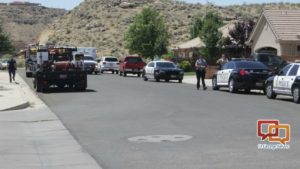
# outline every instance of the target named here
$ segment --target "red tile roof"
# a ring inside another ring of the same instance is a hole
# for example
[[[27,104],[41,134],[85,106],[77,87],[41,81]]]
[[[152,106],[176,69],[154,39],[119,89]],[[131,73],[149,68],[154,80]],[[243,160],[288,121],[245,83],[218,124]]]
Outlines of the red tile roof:
[[[291,41],[300,41],[300,10],[265,10],[263,13],[271,27],[276,36],[278,40]]]

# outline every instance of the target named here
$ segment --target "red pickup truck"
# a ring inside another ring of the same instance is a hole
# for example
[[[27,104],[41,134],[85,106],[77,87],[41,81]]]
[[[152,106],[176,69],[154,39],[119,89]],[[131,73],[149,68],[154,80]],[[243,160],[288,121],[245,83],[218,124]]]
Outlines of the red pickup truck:
[[[138,56],[126,56],[124,60],[120,62],[120,64],[119,71],[121,77],[122,75],[125,77],[126,77],[128,73],[133,74],[137,74],[139,78],[140,77],[143,71],[143,69],[146,64],[147,63],[143,62],[142,58]]]

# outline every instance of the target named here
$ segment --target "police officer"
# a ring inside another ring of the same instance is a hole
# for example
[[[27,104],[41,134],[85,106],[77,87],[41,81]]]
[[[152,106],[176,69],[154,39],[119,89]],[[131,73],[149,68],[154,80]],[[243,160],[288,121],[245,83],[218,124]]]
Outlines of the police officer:
[[[197,81],[197,90],[201,89],[200,88],[200,77],[202,82],[203,88],[203,90],[206,90],[207,88],[205,83],[205,79],[206,69],[208,65],[205,59],[201,56],[199,56],[195,64],[196,75]]]
[[[11,84],[13,79],[14,82],[15,80],[15,75],[17,67],[17,65],[15,59],[12,57],[8,62],[8,70],[10,82]]]

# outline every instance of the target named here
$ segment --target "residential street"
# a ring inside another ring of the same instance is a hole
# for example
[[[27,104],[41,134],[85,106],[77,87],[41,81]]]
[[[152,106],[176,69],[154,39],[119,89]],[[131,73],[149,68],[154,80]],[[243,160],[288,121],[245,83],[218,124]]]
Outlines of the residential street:
[[[196,86],[188,84],[158,82],[150,81],[146,82],[136,77],[122,77],[110,74],[88,75],[88,90],[84,92],[65,92],[54,89],[47,93],[39,93],[38,95],[61,120],[70,132],[100,165],[103,169],[252,169],[256,168],[265,169],[300,169],[299,157],[300,147],[300,116],[299,105],[295,104],[290,97],[280,97],[276,100],[270,100],[260,93],[244,94],[245,93],[232,94],[225,90],[220,91],[204,90],[197,91]],[[291,135],[290,150],[258,150],[257,146],[260,142],[256,132],[257,123],[258,119],[278,119],[283,123],[291,125]],[[150,135],[181,135],[192,136],[189,140],[174,142],[165,139],[160,142],[147,142],[141,138],[138,143],[127,139],[138,136],[148,136]],[[20,74],[32,88],[32,78],[25,78],[25,73],[19,70]]]

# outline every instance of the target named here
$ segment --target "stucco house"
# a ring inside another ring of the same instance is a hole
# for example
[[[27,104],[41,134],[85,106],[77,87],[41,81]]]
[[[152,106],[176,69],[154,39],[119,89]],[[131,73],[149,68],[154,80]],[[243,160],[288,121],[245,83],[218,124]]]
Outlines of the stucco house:
[[[274,53],[282,57],[287,60],[292,61],[300,59],[300,10],[264,10],[261,15],[256,25],[247,42],[248,45],[251,46],[251,52],[254,53],[264,52]]]
[[[180,44],[175,48],[172,49],[173,52],[176,57],[181,59],[184,58],[192,58],[193,54],[194,51],[200,48],[206,46],[198,36],[197,38],[195,38],[186,42]]]
[[[202,40],[198,37],[195,38],[190,40],[179,44],[174,48],[172,50],[177,57],[180,58],[191,58],[193,55],[194,51],[199,49],[200,48],[205,47],[205,45]],[[222,38],[223,36],[224,38],[230,36],[229,33],[232,29],[234,29],[236,21],[232,21],[223,26],[224,27],[219,28],[219,32],[223,33],[222,34]]]

